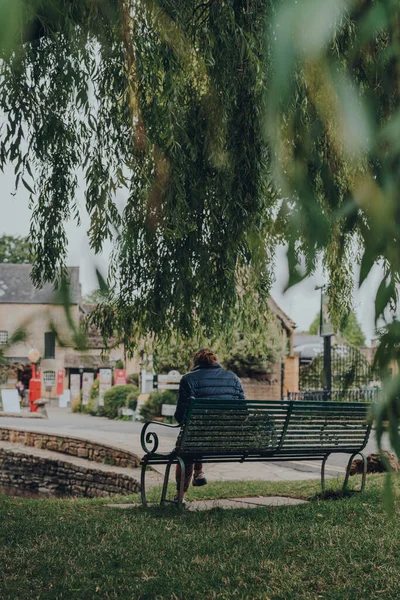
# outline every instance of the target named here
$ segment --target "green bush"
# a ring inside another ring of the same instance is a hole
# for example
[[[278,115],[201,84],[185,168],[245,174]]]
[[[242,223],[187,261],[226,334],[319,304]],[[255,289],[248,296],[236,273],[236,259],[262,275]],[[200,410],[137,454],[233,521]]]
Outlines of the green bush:
[[[99,415],[99,408],[103,408],[98,406],[99,398],[99,380],[97,377],[94,381],[91,387],[89,395],[89,399],[88,404],[84,407],[86,413],[93,415]]]
[[[71,408],[72,412],[75,413],[81,413],[83,408],[82,403],[82,398],[81,391],[77,396],[72,399]]]
[[[163,404],[177,404],[177,393],[171,390],[167,390],[163,392],[154,392],[150,394],[149,398],[145,404],[141,407],[140,413],[144,420],[148,421],[156,417],[161,417],[161,409]]]
[[[137,386],[138,388],[139,384],[139,373],[132,373],[127,375],[126,383],[129,384],[133,384]]]
[[[104,413],[108,418],[113,419],[118,417],[118,409],[122,407],[128,406],[128,396],[129,396],[135,393],[138,395],[139,391],[137,387],[131,384],[126,385],[114,386],[105,392],[104,397]],[[132,399],[129,401],[132,402]]]
[[[136,410],[138,399],[139,394],[139,390],[137,390],[135,391],[130,393],[127,397],[127,404],[128,408],[133,409],[131,410]]]

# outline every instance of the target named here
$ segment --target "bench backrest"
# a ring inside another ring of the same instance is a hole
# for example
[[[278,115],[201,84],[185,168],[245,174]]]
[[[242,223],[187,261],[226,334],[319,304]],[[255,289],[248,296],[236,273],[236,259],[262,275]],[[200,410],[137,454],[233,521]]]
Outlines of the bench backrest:
[[[229,457],[283,454],[321,455],[328,452],[355,451],[362,449],[368,438],[371,426],[367,419],[369,403],[360,403],[305,401],[267,401],[219,400],[208,398],[192,399],[186,413],[182,430],[176,446],[180,453],[207,456],[211,455]]]
[[[281,448],[281,452],[303,452],[307,449],[313,452],[326,451],[336,452],[341,451],[354,452],[362,449],[368,440],[371,424],[368,417],[370,407],[370,403],[322,401],[293,401],[288,408],[287,426]]]

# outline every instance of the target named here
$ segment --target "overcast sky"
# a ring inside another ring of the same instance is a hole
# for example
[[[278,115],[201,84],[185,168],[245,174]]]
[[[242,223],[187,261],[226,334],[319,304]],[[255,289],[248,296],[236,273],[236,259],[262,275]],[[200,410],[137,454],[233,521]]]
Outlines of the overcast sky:
[[[307,330],[310,324],[319,310],[320,304],[320,292],[315,290],[315,286],[319,286],[326,282],[321,270],[307,280],[295,286],[284,294],[283,290],[286,284],[288,271],[284,248],[278,248],[276,263],[276,281],[272,290],[273,297],[287,314],[295,321],[299,330]],[[105,275],[107,271],[108,258],[110,250],[110,243],[105,249],[102,256],[95,256],[89,247],[87,240],[88,217],[84,209],[83,194],[80,193],[82,224],[79,229],[73,221],[66,226],[69,242],[68,265],[73,266],[79,266],[83,293],[85,294],[97,287],[97,281],[95,271],[96,266]],[[14,189],[14,180],[13,169],[9,168],[0,174],[0,234],[28,236],[31,213],[28,206],[28,192],[21,186],[16,195],[12,196]],[[354,293],[354,307],[359,321],[368,340],[374,337],[374,306],[373,299],[379,283],[379,269],[375,269],[364,283],[361,289]]]

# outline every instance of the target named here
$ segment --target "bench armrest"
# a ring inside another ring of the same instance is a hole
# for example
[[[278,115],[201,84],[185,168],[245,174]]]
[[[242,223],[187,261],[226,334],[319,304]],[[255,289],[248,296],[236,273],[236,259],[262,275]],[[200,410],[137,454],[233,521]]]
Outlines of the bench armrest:
[[[159,442],[158,437],[156,433],[152,431],[147,432],[148,427],[152,425],[156,425],[164,427],[173,428],[180,428],[181,426],[180,424],[174,425],[163,423],[156,421],[150,421],[145,423],[142,429],[140,439],[142,448],[146,454],[152,454],[156,452],[158,448]],[[153,446],[149,449],[146,444],[150,444]]]

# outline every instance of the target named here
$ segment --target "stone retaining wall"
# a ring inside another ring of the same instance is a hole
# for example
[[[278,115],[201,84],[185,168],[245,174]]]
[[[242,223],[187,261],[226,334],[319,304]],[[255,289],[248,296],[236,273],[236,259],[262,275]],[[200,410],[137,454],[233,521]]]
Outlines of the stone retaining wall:
[[[140,486],[136,480],[128,475],[95,469],[90,469],[60,460],[55,460],[8,450],[0,449],[0,485],[15,486],[19,488],[48,490],[49,492],[67,494],[84,497],[100,497],[140,492]]]
[[[4,427],[0,429],[0,440],[48,450],[82,458],[100,463],[109,464],[117,466],[134,468],[139,466],[141,460],[136,454],[106,445],[82,439],[40,432],[26,431],[17,430]]]

